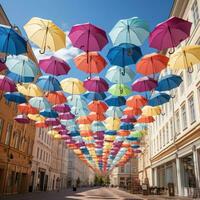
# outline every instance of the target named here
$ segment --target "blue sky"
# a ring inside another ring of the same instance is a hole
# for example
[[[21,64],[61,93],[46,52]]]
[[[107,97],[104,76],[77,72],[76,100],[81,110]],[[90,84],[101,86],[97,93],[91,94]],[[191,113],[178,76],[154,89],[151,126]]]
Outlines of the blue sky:
[[[39,17],[43,18],[50,19],[54,22],[65,31],[69,31],[74,24],[78,24],[88,22],[92,23],[104,29],[108,33],[116,23],[120,19],[128,18],[136,16],[147,21],[152,31],[155,25],[167,19],[169,15],[172,5],[173,0],[104,0],[1,0],[1,3],[6,13],[12,24],[15,24],[21,28],[19,29],[23,29],[23,25],[33,17]],[[83,79],[88,76],[76,69],[71,60],[69,62],[72,68],[68,76],[77,77]],[[155,50],[148,48],[148,41],[141,47],[143,54],[149,53]],[[102,55],[105,56],[111,46],[111,42],[102,50]],[[108,65],[104,71],[101,75],[104,75],[107,70],[109,66]]]

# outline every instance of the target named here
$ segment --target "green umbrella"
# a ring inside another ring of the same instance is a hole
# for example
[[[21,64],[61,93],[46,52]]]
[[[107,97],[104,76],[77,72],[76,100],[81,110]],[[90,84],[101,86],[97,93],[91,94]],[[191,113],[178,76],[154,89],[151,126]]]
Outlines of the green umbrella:
[[[139,131],[133,131],[129,134],[134,137],[141,138],[143,135],[143,133]]]
[[[131,89],[127,86],[123,84],[115,84],[109,88],[108,92],[112,94],[114,96],[126,96],[130,94],[131,93]]]

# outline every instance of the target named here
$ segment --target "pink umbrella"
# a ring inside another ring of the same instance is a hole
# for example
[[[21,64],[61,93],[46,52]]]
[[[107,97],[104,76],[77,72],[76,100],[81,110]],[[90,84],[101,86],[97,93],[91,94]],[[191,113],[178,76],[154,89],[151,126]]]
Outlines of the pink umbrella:
[[[59,76],[60,75],[64,75],[68,74],[69,70],[70,70],[70,66],[63,60],[59,58],[52,56],[49,58],[40,60],[39,63],[39,67],[46,73]]]
[[[93,51],[100,51],[108,42],[107,36],[105,31],[89,23],[84,23],[86,24],[81,24],[73,26],[70,31],[69,36],[73,46],[78,48],[86,52]]]
[[[7,67],[4,63],[2,63],[0,62],[0,72],[8,68]]]
[[[14,81],[7,77],[3,75],[0,75],[0,90],[7,92],[13,92],[17,91],[16,87],[16,83],[15,85]]]
[[[67,104],[59,104],[55,105],[51,108],[57,112],[63,113],[66,112],[70,112],[71,109],[70,108]]]
[[[109,86],[107,82],[102,78],[98,77],[95,77],[87,79],[84,81],[84,87],[89,91],[102,93],[100,92],[106,92],[108,90]]]
[[[149,43],[150,47],[155,48],[159,50],[161,50],[169,48],[173,48],[173,53],[175,49],[174,48],[178,45],[190,35],[190,31],[192,23],[190,22],[177,17],[173,17],[157,25],[154,29],[150,34],[149,39]]]
[[[68,134],[69,134],[69,131],[67,129],[63,129],[58,132],[62,135],[68,135],[70,137]]]
[[[17,121],[19,123],[25,124],[26,122],[27,124],[31,121],[30,120],[26,115],[18,115],[14,118],[16,122]]]
[[[60,121],[56,118],[47,118],[45,121],[45,123],[49,126],[56,126],[60,124]]]
[[[59,118],[63,120],[68,120],[76,118],[75,117],[75,115],[69,112],[65,113],[59,113]]]
[[[133,123],[137,121],[136,120],[134,117],[131,117],[127,115],[123,115],[121,118],[121,122],[129,123]]]
[[[143,77],[138,79],[134,82],[133,83],[131,86],[132,87],[132,91],[141,92],[151,91],[152,90],[157,87],[157,81],[152,78],[148,77],[144,76],[146,77]]]
[[[52,127],[52,128],[57,131],[59,131],[65,129],[65,126],[61,124],[57,125]]]

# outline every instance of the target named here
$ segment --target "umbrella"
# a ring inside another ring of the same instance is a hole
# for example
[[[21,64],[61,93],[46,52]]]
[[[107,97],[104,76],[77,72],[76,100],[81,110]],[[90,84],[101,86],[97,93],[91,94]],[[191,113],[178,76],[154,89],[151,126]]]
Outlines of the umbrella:
[[[148,127],[147,126],[146,124],[138,123],[136,124],[135,124],[134,128],[136,129],[134,130],[141,131],[146,131]]]
[[[56,126],[60,124],[60,121],[56,118],[47,118],[45,121],[45,123],[49,126]]]
[[[103,123],[99,121],[93,121],[91,125],[91,128],[93,132],[98,133],[103,133],[104,130],[105,132],[105,127],[104,123]]]
[[[131,89],[127,86],[123,84],[115,84],[111,86],[108,91],[110,93],[114,96],[126,96],[130,94],[131,93]]]
[[[28,118],[34,121],[40,122],[44,122],[45,121],[45,117],[42,116],[38,114],[28,114]]]
[[[170,95],[160,92],[162,93],[157,93],[152,95],[148,102],[148,105],[153,106],[158,106],[163,104],[169,102],[170,98]]]
[[[28,124],[30,121],[30,119],[25,115],[18,115],[13,119],[19,123],[25,124],[26,122]]]
[[[105,135],[114,136],[118,133],[114,130],[109,130],[105,132]]]
[[[94,112],[90,112],[88,116],[88,118],[92,121],[101,121],[105,120],[105,116],[102,114],[101,114]]]
[[[102,113],[107,112],[105,111],[109,108],[108,107],[104,102],[100,101],[93,101],[89,103],[88,106],[89,110],[93,112]]]
[[[98,77],[95,77],[87,79],[84,81],[84,86],[88,91],[97,92],[105,92],[107,91],[109,87],[107,82],[102,78]]]
[[[87,117],[89,116],[81,116],[80,118],[79,116],[76,120],[77,123],[80,124],[91,124],[91,122],[89,118]]]
[[[57,112],[62,113],[66,112],[70,112],[70,107],[66,104],[57,104],[55,105],[51,108]]]
[[[5,99],[8,101],[14,102],[18,104],[27,102],[25,96],[24,95],[19,93],[20,92],[11,92],[13,93],[9,92],[6,92],[4,95]]]
[[[41,115],[48,118],[54,118],[58,117],[57,111],[56,113],[54,110],[50,109],[45,109],[40,111],[40,115]]]
[[[87,54],[88,53],[83,53],[78,56],[74,58],[74,60],[76,67],[82,71],[83,71],[90,74],[93,73],[98,73],[102,71],[105,67],[107,64],[106,60],[97,52],[90,52]]]
[[[124,83],[131,82],[133,79],[135,75],[135,73],[129,68],[131,67],[125,66],[124,68],[117,66],[112,66],[107,72],[105,77],[111,82],[114,83]]]
[[[27,56],[21,55],[17,56],[13,56],[11,58],[10,55],[7,59],[6,64],[8,68],[9,71],[18,75],[22,77],[36,77],[39,72],[39,70],[35,63],[30,59]]]
[[[17,74],[13,73],[9,71],[7,71],[6,74],[7,77],[11,79],[16,83],[23,83],[21,82],[25,83],[29,83],[34,81],[34,77],[27,77],[21,76]]]
[[[154,107],[146,105],[146,107],[145,105],[142,109],[142,115],[145,116],[154,116],[162,114],[161,113],[161,108],[157,106]]]
[[[67,113],[59,113],[59,118],[65,120],[70,120],[75,118],[75,115],[69,112],[65,112]]]
[[[158,86],[156,88],[157,91],[166,91],[171,90],[178,87],[182,82],[183,81],[181,77],[177,75],[169,74],[171,75],[166,75],[161,78],[158,82]]]
[[[126,115],[131,116],[140,115],[142,112],[140,108],[132,107],[127,107],[125,108],[123,113]]]
[[[62,86],[63,91],[71,94],[81,94],[85,92],[85,89],[83,85],[83,81],[82,83],[79,79],[73,78],[66,78],[60,82],[61,84],[61,88]]]
[[[150,47],[155,48],[159,50],[161,50],[169,48],[173,48],[173,50],[174,52],[174,48],[177,46],[184,40],[188,37],[190,36],[190,31],[192,23],[183,19],[176,17],[171,17],[171,18],[157,25],[154,29],[150,34],[149,39],[149,43]]]
[[[86,99],[95,100],[103,100],[107,97],[106,96],[104,92],[101,93],[97,92],[87,92],[83,95]]]
[[[21,94],[32,97],[38,97],[43,95],[43,93],[41,89],[34,83],[20,83],[22,84],[17,84],[17,89]]]
[[[107,130],[118,130],[120,126],[120,119],[118,118],[108,117],[105,121],[105,125]]]
[[[128,43],[133,44],[137,46],[141,46],[147,38],[149,35],[149,27],[147,23],[143,20],[138,18],[139,17],[132,17],[134,18],[124,19],[123,19],[117,22],[117,23],[114,27],[109,34],[110,37],[114,45],[118,45],[122,43]]]
[[[81,108],[82,107],[78,108],[80,107],[75,107],[75,106],[71,108],[71,113],[73,113],[75,115],[80,117],[81,116],[87,116],[89,113],[88,109],[84,108],[85,107]]]
[[[90,131],[91,129],[91,125],[89,124],[79,124],[79,127],[80,131]]]
[[[73,46],[78,48],[86,52],[93,51],[100,51],[108,42],[107,36],[105,31],[89,23],[84,23],[86,24],[79,24],[72,27],[69,34],[69,37],[71,41]]]
[[[64,75],[68,74],[69,70],[70,70],[70,66],[63,60],[54,56],[49,57],[51,58],[46,58],[39,61],[39,66],[44,72],[49,74],[58,76],[60,75]]]
[[[134,117],[127,115],[123,115],[121,118],[121,122],[129,123],[133,123],[137,121],[136,120]]]
[[[66,37],[65,33],[50,20],[43,19],[41,18],[33,17],[28,23],[24,25],[24,28],[29,39],[31,41],[39,47],[41,48],[40,53],[45,53],[46,49],[48,48],[49,50],[56,51],[58,50],[66,47]]]
[[[132,130],[134,127],[135,126],[131,123],[127,123],[123,122],[122,124],[121,122],[120,129],[125,130]]]
[[[125,105],[126,101],[126,99],[125,98],[121,96],[117,97],[109,96],[105,101],[105,103],[109,106],[121,106]]]
[[[118,132],[117,132],[119,136],[127,136],[131,133],[130,132],[129,130],[118,130]]]
[[[32,107],[37,108],[40,110],[45,109],[49,109],[51,107],[48,101],[43,97],[34,97],[30,99],[29,102],[29,103]]]
[[[0,72],[2,72],[2,71],[7,69],[7,65],[6,67],[5,63],[0,62]]]
[[[123,113],[120,107],[110,106],[105,113],[108,117],[119,118],[121,118],[123,115]]]
[[[145,116],[141,115],[137,120],[138,123],[150,123],[156,120],[151,116]]]
[[[147,99],[144,97],[140,95],[135,95],[130,97],[126,100],[126,104],[128,107],[132,107],[139,108],[145,106],[147,103]]]
[[[0,75],[0,90],[7,92],[13,92],[17,91],[15,83],[9,78],[3,75]]]
[[[87,108],[87,103],[85,99],[86,98],[81,97],[83,96],[77,95],[72,95],[67,97],[68,104],[77,108]]]
[[[156,53],[152,53],[152,54],[145,55],[145,56],[141,58],[141,59],[136,65],[136,71],[141,74],[145,75],[149,75],[158,73],[162,71],[162,70],[166,68],[169,60],[169,58],[161,54]]]
[[[149,77],[143,77],[138,79],[130,86],[132,87],[132,91],[141,92],[150,91],[154,89],[154,87],[155,89],[157,85],[157,81]]]
[[[54,105],[57,104],[61,104],[67,102],[67,100],[64,94],[62,94],[64,93],[60,91],[56,91],[54,92],[48,92],[45,96],[50,103]]]
[[[200,45],[189,45],[191,46],[186,46],[181,48],[178,50],[171,56],[168,64],[170,68],[176,70],[188,68],[192,68],[194,66],[192,65],[199,64],[200,62]]]
[[[53,136],[59,133],[58,131],[54,130],[50,130],[46,133],[49,135]]]
[[[31,114],[38,114],[38,110],[30,105],[25,103],[21,103],[23,104],[18,104],[17,108],[18,106],[18,111],[22,114],[26,114],[24,115]]]
[[[46,121],[36,121],[35,123],[35,127],[38,128],[47,128],[48,127],[45,122]]]
[[[55,77],[51,76],[44,75],[46,76],[40,76],[37,81],[36,84],[44,91],[48,91],[46,92],[53,91],[58,91],[62,90],[62,89],[59,82]]]
[[[10,54],[11,55],[17,55],[22,54],[27,52],[27,43],[25,39],[15,30],[11,27],[7,26],[1,24],[0,27],[0,51],[1,53],[5,53],[6,55]],[[5,59],[3,62],[6,62],[6,56]]]

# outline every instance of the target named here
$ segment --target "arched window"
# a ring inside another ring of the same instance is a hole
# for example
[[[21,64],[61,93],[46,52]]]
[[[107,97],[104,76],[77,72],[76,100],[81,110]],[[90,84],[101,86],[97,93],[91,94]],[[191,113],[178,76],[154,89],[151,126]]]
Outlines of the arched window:
[[[21,137],[20,131],[15,131],[14,134],[13,138],[14,136],[14,148],[19,149],[20,143],[20,135]]]
[[[12,132],[12,124],[10,124],[8,123],[7,127],[6,136],[5,143],[6,145],[10,145],[10,140]]]

